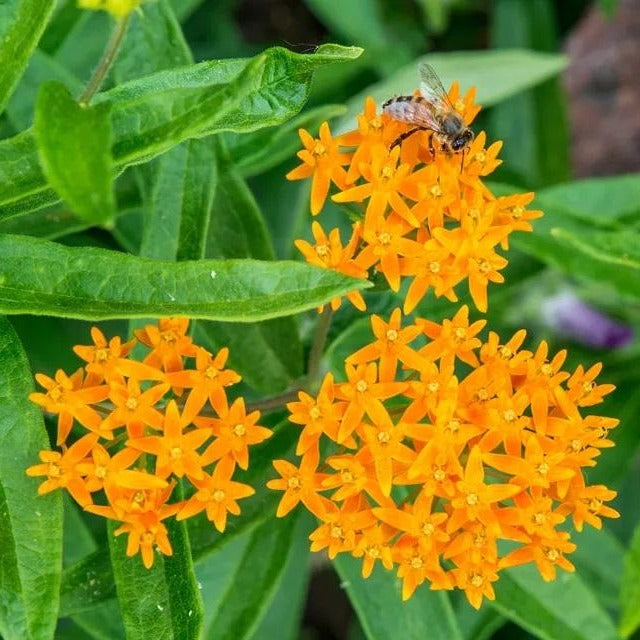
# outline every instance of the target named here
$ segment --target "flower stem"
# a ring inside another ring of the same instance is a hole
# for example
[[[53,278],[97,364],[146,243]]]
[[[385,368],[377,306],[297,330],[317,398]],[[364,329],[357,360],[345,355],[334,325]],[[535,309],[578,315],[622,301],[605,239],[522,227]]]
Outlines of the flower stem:
[[[332,311],[331,307],[328,303],[324,308],[317,323],[309,356],[307,371],[307,388],[312,388],[316,384],[320,369],[320,365],[323,352],[332,318]]]
[[[102,57],[92,76],[79,99],[81,105],[87,106],[91,99],[100,88],[106,75],[115,59],[120,45],[125,34],[129,19],[129,14],[117,21],[115,28],[107,44]]]
[[[247,412],[258,410],[262,412],[263,411],[282,408],[289,402],[296,400],[298,396],[298,392],[303,388],[300,386],[296,386],[278,395],[269,397],[252,403],[248,403],[246,408]]]

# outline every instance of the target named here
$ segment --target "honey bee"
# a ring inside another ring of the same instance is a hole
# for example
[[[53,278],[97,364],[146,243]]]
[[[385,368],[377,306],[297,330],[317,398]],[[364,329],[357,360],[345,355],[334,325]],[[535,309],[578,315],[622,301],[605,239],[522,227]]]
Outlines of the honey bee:
[[[429,147],[433,156],[434,152],[433,140],[437,142],[441,150],[447,153],[464,153],[474,139],[474,133],[464,122],[462,117],[453,106],[435,70],[428,64],[422,62],[419,66],[419,73],[421,81],[420,96],[400,96],[389,99],[383,105],[383,111],[395,120],[415,126],[401,135],[391,144],[391,149],[398,145],[404,140],[418,131],[429,130],[433,133],[429,136]]]

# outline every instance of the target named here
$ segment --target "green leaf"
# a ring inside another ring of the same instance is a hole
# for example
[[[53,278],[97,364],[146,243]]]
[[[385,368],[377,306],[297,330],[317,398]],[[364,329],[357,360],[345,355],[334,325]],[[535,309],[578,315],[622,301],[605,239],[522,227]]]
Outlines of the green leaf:
[[[0,113],[2,112],[14,88],[21,76],[35,47],[42,34],[54,7],[54,3],[49,0],[6,0],[0,4],[0,72]]]
[[[540,190],[537,195],[545,202],[579,212],[581,216],[591,218],[600,223],[620,221],[625,218],[636,218],[640,212],[640,174],[583,179],[557,185]]]
[[[366,97],[371,95],[378,104],[394,95],[411,94],[419,85],[418,66],[422,61],[433,65],[446,88],[454,81],[458,81],[463,92],[473,86],[477,88],[476,102],[486,107],[496,104],[515,94],[538,84],[560,73],[568,64],[567,58],[561,55],[536,52],[518,49],[497,51],[472,51],[428,54],[418,59],[384,80],[369,87],[348,102],[348,113],[341,121],[340,130],[353,128],[356,115],[362,111]]]
[[[206,260],[177,263],[141,258],[102,249],[67,247],[51,242],[22,236],[2,235],[0,239],[0,312],[43,314],[94,320],[110,318],[140,318],[167,315],[183,315],[196,318],[243,322],[262,320],[314,308],[345,292],[367,286],[365,281],[353,279],[334,272],[295,262],[263,262],[251,260]]]
[[[166,557],[156,552],[153,565],[149,570],[145,568],[139,555],[127,558],[126,551],[127,547],[126,534],[116,537],[112,535],[120,523],[109,522],[109,545],[116,588],[128,640],[159,638],[170,640],[199,640],[203,615],[202,601],[197,587],[187,532],[186,523],[173,520],[165,521],[174,554]]]
[[[622,576],[622,582],[619,596],[621,613],[619,625],[619,631],[624,638],[630,637],[640,626],[640,525],[635,530],[628,550],[624,558],[624,570]]]
[[[42,496],[36,495],[41,479],[26,477],[26,468],[39,462],[38,451],[49,447],[41,411],[28,400],[28,394],[34,390],[28,361],[16,334],[6,319],[0,318],[0,538],[2,545],[0,556],[0,632],[5,640],[45,640],[53,637],[58,611],[60,578],[62,558],[62,500],[58,492]]]
[[[304,572],[306,555],[300,548],[302,541],[303,549],[307,547],[306,533],[308,529],[308,520],[299,513],[286,518],[268,522],[254,532],[245,550],[243,558],[237,569],[234,577],[217,608],[216,614],[206,629],[203,637],[208,640],[249,640],[254,637],[253,633],[265,615],[291,556],[303,556],[303,566],[297,569]],[[215,562],[216,555],[212,555],[208,561]]]
[[[553,78],[530,90],[512,97],[490,111],[488,132],[491,139],[500,139],[505,141],[501,156],[508,171],[519,173],[524,183],[533,187],[567,180],[570,174],[568,125],[564,97],[557,79]],[[501,49],[520,47],[538,51],[555,52],[558,47],[553,3],[549,0],[497,0],[491,13],[491,43],[494,48]]]
[[[615,640],[618,636],[612,621],[600,606],[592,592],[586,587],[577,574],[561,572],[555,581],[545,583],[534,566],[524,566],[501,572],[499,581],[495,584],[496,600],[488,603],[503,615],[542,640],[594,640]]]
[[[113,190],[113,161],[111,155],[111,126],[109,105],[86,106],[76,103],[66,87],[57,83],[46,83],[41,87],[36,104],[34,131],[39,150],[41,165],[48,180],[58,194],[80,218],[96,224],[106,223],[113,217],[115,206]]]
[[[315,134],[323,122],[346,113],[346,108],[342,105],[325,105],[307,111],[279,126],[267,128],[248,134],[229,134],[225,136],[231,156],[237,169],[243,177],[249,177],[266,171],[279,165],[293,155],[302,147],[298,133],[299,128],[303,128]]]
[[[362,561],[341,553],[333,562],[342,580],[344,587],[355,610],[368,640],[393,640],[397,638],[429,638],[429,640],[462,640],[462,635],[455,619],[448,595],[441,591],[431,591],[426,584],[419,587],[410,600],[403,602],[401,598],[401,583],[394,573],[377,565],[369,579],[363,579],[361,573]]]
[[[252,131],[284,122],[296,114],[307,100],[314,71],[324,65],[355,58],[362,52],[358,48],[324,44],[312,55],[297,54],[280,48],[272,48],[250,60],[244,59],[213,61],[160,72],[126,83],[95,97],[93,104],[111,105],[111,121],[113,133],[113,157],[118,169],[147,161],[188,139],[225,131]],[[0,219],[57,201],[57,197],[51,189],[40,167],[33,132],[28,131],[0,143]]]

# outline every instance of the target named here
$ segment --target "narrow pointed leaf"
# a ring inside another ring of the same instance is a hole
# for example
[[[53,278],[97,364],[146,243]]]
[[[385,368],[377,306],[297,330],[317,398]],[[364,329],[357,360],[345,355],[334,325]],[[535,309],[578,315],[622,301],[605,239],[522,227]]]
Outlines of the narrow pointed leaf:
[[[361,571],[362,561],[341,553],[333,562],[351,602],[356,611],[362,627],[368,640],[392,640],[396,638],[429,638],[429,640],[462,640],[462,635],[455,619],[451,605],[446,593],[439,591],[430,591],[427,585],[420,586],[411,599],[403,603],[401,597],[401,583],[392,571],[388,571],[379,566],[375,567],[371,576],[366,580],[362,578]]]
[[[624,559],[624,569],[622,577],[622,583],[619,596],[620,600],[621,618],[619,624],[619,628],[621,635],[625,638],[630,637],[640,626],[640,525],[635,531],[628,550]]]
[[[53,638],[58,613],[60,577],[62,565],[62,502],[59,493],[37,496],[39,479],[25,476],[25,468],[39,462],[38,451],[49,447],[41,411],[28,400],[28,394],[34,390],[29,364],[16,334],[7,320],[0,317],[0,611],[0,633],[5,640],[44,640]]]
[[[0,4],[0,113],[2,112],[14,88],[22,74],[33,51],[47,24],[55,3],[50,0],[6,0]]]
[[[248,322],[292,314],[321,305],[335,296],[367,285],[366,281],[353,279],[331,271],[296,262],[263,262],[252,260],[207,260],[176,263],[142,258],[101,249],[65,247],[52,242],[22,236],[4,235],[0,237],[0,312],[43,314],[85,319],[132,318],[168,315],[183,315],[195,318]]]

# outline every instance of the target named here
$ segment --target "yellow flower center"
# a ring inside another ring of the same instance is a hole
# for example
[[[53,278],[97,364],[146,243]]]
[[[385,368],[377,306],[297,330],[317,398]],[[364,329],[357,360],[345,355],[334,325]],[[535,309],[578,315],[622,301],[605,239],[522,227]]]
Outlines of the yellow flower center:
[[[476,396],[477,400],[481,402],[487,401],[489,399],[489,395],[487,390],[485,389],[487,388],[482,388],[477,391]]]
[[[503,417],[505,421],[510,423],[515,421],[517,416],[516,417],[516,412],[512,409],[508,409],[503,412]]]
[[[459,429],[460,425],[460,421],[457,419],[453,419],[448,422],[446,427],[445,430],[453,434],[457,433]]]
[[[549,376],[553,373],[553,369],[549,363],[545,363],[540,367],[540,371],[543,375],[548,376]]]
[[[329,247],[325,244],[319,244],[321,245],[317,245],[315,249],[318,256],[322,258],[323,258],[329,255],[330,251]]]
[[[521,218],[524,212],[524,207],[520,206],[513,206],[511,210],[512,217],[517,220],[517,219]]]
[[[233,431],[236,436],[241,437],[245,436],[246,434],[246,428],[244,424],[240,423],[239,423],[234,426]]]
[[[368,556],[374,559],[376,559],[380,557],[380,549],[376,546],[371,546],[373,547],[368,547],[366,552]]]
[[[323,156],[326,155],[326,148],[322,142],[318,141],[316,141],[311,154],[318,158]]]
[[[534,525],[539,526],[543,525],[546,521],[546,515],[542,512],[535,512],[537,513],[533,514],[532,521]]]
[[[466,499],[466,503],[470,506],[474,506],[478,504],[479,500],[479,499],[478,495],[474,493],[471,493],[467,495]]]
[[[398,337],[398,332],[394,329],[391,329],[387,330],[386,335],[387,340],[392,342],[396,340]]]
[[[377,439],[380,444],[384,445],[388,443],[391,439],[390,433],[386,431],[382,431],[377,434]]]
[[[439,262],[435,261],[431,261],[428,265],[429,271],[434,274],[436,274],[440,272],[441,268],[441,266]]]
[[[498,353],[501,358],[505,360],[509,360],[513,357],[513,353],[511,349],[509,347],[505,346],[500,346],[498,350]]]
[[[94,361],[97,362],[103,362],[107,360],[108,358],[108,353],[106,349],[102,348],[98,349],[96,349],[94,356]]]
[[[438,392],[440,387],[439,382],[435,381],[433,381],[427,384],[427,388],[430,393],[436,393]]]
[[[570,447],[573,452],[580,452],[582,449],[582,440],[577,438],[571,440]]]
[[[343,530],[340,526],[334,524],[331,528],[330,532],[330,536],[335,539],[342,539],[344,535]]]
[[[434,479],[438,482],[442,482],[446,479],[446,474],[444,470],[438,468],[434,471],[433,475]]]
[[[382,128],[382,121],[380,117],[376,117],[369,121],[369,128],[372,129],[377,132],[378,131]]]
[[[321,417],[321,413],[320,409],[316,406],[315,406],[310,409],[309,414],[312,420],[316,420]]]
[[[474,220],[478,220],[480,217],[480,210],[474,207],[468,210],[468,216]]]
[[[475,158],[478,162],[483,163],[485,163],[486,159],[486,155],[485,152],[480,152],[476,154],[475,153]]]
[[[410,561],[411,568],[414,569],[421,569],[423,565],[423,560],[421,557],[417,556],[413,556]]]
[[[212,366],[208,366],[205,371],[204,375],[207,379],[211,380],[215,379],[218,375],[220,371],[216,368]]]
[[[62,396],[62,390],[60,386],[56,386],[48,392],[48,394],[49,398],[55,402],[58,402]]]
[[[392,178],[394,174],[394,172],[392,168],[387,165],[386,165],[382,168],[381,173],[381,179],[385,182]]]
[[[145,545],[148,545],[153,543],[155,537],[153,533],[148,531],[144,533],[143,533],[141,537],[141,543]]]
[[[135,411],[138,407],[138,399],[134,397],[130,397],[126,400],[125,405],[125,407],[130,411]]]
[[[549,470],[549,466],[547,463],[543,462],[538,465],[537,468],[538,473],[542,476],[546,476],[548,474]]]
[[[602,501],[596,498],[592,498],[588,503],[588,507],[591,512],[595,513],[599,512],[602,506]]]
[[[556,562],[560,556],[560,554],[558,550],[554,548],[550,548],[545,551],[545,555],[549,561],[554,562]]]
[[[461,114],[464,113],[465,107],[465,103],[463,99],[462,98],[458,98],[454,104],[454,108],[457,112]]]
[[[97,465],[95,468],[95,474],[99,479],[103,479],[106,477],[107,473],[107,468],[103,466]]]
[[[391,240],[391,235],[387,232],[383,232],[378,235],[379,244],[386,246],[390,244]]]
[[[454,332],[454,336],[457,342],[461,342],[462,341],[466,338],[467,334],[467,330],[463,327],[457,327]]]
[[[434,534],[435,529],[434,525],[430,522],[424,522],[422,528],[421,527],[422,533],[426,536],[430,536]]]
[[[175,344],[177,341],[177,337],[173,330],[167,330],[161,334],[161,339],[167,343],[170,344]]]
[[[491,263],[487,260],[482,258],[477,260],[477,264],[479,272],[485,274],[491,271]]]
[[[443,194],[442,190],[440,186],[441,185],[436,184],[429,189],[429,193],[430,193],[432,197],[437,198],[441,197]]]
[[[595,387],[595,383],[586,381],[581,385],[585,394],[592,392]]]
[[[367,390],[368,386],[367,382],[364,380],[359,380],[356,384],[356,390],[361,393],[365,392]]]
[[[473,587],[477,588],[481,588],[483,586],[484,582],[484,578],[481,574],[475,573],[473,573],[469,581]]]
[[[54,462],[50,462],[48,467],[48,471],[47,475],[52,478],[59,477],[61,474],[61,470],[58,464]]]
[[[212,497],[213,501],[217,502],[219,503],[224,501],[226,496],[225,492],[221,489],[218,489],[213,492]]]
[[[297,490],[301,488],[302,484],[300,477],[297,475],[293,476],[291,476],[287,481],[287,485],[288,489],[295,490]]]
[[[475,535],[473,539],[474,546],[478,548],[482,547],[486,544],[487,540],[486,536],[484,532],[480,532]]]
[[[170,457],[173,459],[177,459],[183,456],[183,452],[181,448],[176,446],[171,448],[169,454],[170,452]]]
[[[350,483],[354,481],[354,477],[351,471],[347,469],[343,469],[345,470],[342,470],[340,475],[341,475],[342,482],[346,483]]]
[[[132,499],[132,503],[139,506],[144,504],[145,500],[145,495],[144,491],[140,490],[133,495]]]

